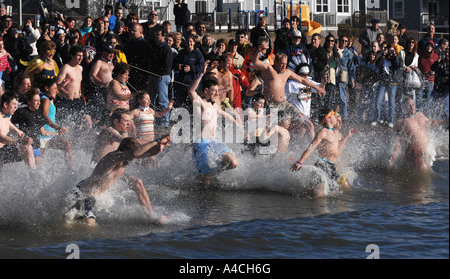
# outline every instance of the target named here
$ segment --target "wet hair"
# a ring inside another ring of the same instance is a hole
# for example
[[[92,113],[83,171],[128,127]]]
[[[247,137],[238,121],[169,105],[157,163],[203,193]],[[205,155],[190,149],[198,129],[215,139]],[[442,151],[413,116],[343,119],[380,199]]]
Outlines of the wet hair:
[[[218,85],[218,81],[216,77],[212,75],[208,75],[210,76],[205,76],[201,82],[201,87],[203,90],[212,86]]]
[[[2,108],[5,103],[9,104],[13,99],[18,99],[18,98],[17,94],[12,91],[7,91],[2,95],[1,96],[0,101],[0,105]]]
[[[33,87],[31,88],[25,93],[23,97],[25,98],[23,99],[27,102],[31,101],[35,95],[39,95],[39,90],[37,88],[33,88]]]
[[[119,146],[117,150],[120,151],[124,152],[127,151],[132,150],[140,146],[141,145],[138,140],[132,137],[128,137],[121,140]]]
[[[120,121],[122,119],[122,115],[125,114],[129,114],[129,111],[126,109],[122,108],[118,108],[114,110],[111,115],[111,123],[113,123],[113,121],[117,119],[118,120]]]
[[[121,62],[116,65],[113,70],[113,77],[116,78],[121,75],[126,73],[130,71],[130,67],[129,64]]]
[[[47,93],[46,87],[49,88],[54,84],[56,84],[56,80],[55,78],[49,79],[47,78],[40,82],[40,88],[39,88],[42,93],[43,91],[44,95],[46,91]]]

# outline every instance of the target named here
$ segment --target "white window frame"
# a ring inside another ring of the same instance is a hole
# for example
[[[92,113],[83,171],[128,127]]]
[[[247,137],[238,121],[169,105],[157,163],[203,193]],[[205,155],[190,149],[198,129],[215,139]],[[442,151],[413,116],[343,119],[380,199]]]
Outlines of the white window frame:
[[[403,0],[393,0],[392,5],[393,10],[393,14],[394,18],[404,18],[405,16],[405,1]],[[397,11],[396,4],[396,3],[400,3],[402,4],[401,11],[398,11]],[[398,16],[397,14],[399,12]]]
[[[316,13],[329,13],[330,11],[330,0],[316,0],[316,2],[315,9]],[[326,12],[324,11],[323,10],[324,7],[327,7],[327,11]],[[319,10],[317,9],[320,5],[321,11],[317,11]],[[327,3],[322,3],[325,1],[327,1]]]
[[[262,10],[261,8],[263,5],[263,0],[255,0],[254,3],[254,10]],[[259,2],[259,4],[256,3]]]
[[[345,14],[346,15],[351,15],[351,0],[337,0],[336,3],[336,13],[341,15]],[[346,13],[345,11],[339,12],[339,6],[343,6],[342,7],[344,11],[344,7],[347,6],[348,6],[348,10]],[[339,1],[342,1],[343,4],[339,5]],[[345,2],[347,2],[347,3],[345,6]]]

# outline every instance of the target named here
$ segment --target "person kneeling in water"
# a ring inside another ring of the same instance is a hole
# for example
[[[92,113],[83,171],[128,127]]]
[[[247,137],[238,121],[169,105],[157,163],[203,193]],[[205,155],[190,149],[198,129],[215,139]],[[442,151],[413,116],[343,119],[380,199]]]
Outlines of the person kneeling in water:
[[[132,159],[154,156],[163,150],[171,141],[169,135],[160,139],[143,144],[141,144],[134,138],[128,137],[121,140],[118,149],[107,154],[99,161],[89,177],[79,183],[67,198],[70,205],[69,209],[66,214],[67,217],[71,213],[75,213],[75,221],[84,221],[88,226],[96,226],[96,218],[92,210],[95,205],[97,195],[103,193],[113,186],[124,173],[126,167]],[[127,176],[129,184],[136,193],[140,204],[152,214],[152,209],[149,198],[141,180],[133,177]],[[167,218],[163,216],[159,221],[163,221]]]
[[[290,168],[293,171],[299,171],[302,167],[304,162],[317,147],[320,158],[315,164],[315,166],[325,171],[331,179],[338,181],[345,190],[351,187],[345,179],[340,179],[336,169],[335,163],[337,160],[346,142],[358,129],[350,129],[347,135],[342,138],[339,132],[334,130],[337,124],[338,126],[338,120],[335,111],[326,109],[328,110],[322,110],[320,114],[321,123],[323,127],[315,136],[315,137],[311,143],[301,156],[299,160],[292,164]],[[323,183],[316,186],[315,193],[317,197],[322,197],[324,194],[324,185]]]

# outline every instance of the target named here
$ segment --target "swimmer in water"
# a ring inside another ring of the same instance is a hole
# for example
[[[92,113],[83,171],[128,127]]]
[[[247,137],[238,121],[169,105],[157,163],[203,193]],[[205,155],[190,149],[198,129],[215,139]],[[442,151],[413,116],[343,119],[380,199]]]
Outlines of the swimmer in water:
[[[404,153],[402,158],[405,163],[418,170],[426,170],[431,168],[431,162],[427,162],[426,158],[429,139],[428,127],[431,127],[441,125],[448,125],[449,121],[448,119],[444,120],[433,120],[428,118],[421,112],[417,112],[415,107],[414,100],[408,97],[404,97],[402,105],[403,105],[404,117],[397,122],[394,128],[396,134],[393,147],[393,150],[388,162],[389,166],[393,166],[398,157],[403,145],[404,149]]]
[[[128,137],[122,140],[117,150],[106,154],[98,163],[90,176],[78,184],[68,197],[73,197],[67,201],[70,202],[68,211],[66,215],[74,211],[75,215],[74,217],[76,221],[80,221],[89,226],[96,226],[96,217],[93,211],[96,201],[95,196],[103,193],[113,186],[123,175],[126,167],[132,159],[154,156],[163,150],[171,141],[169,135],[154,141],[143,144],[140,144],[138,140]],[[129,185],[136,194],[140,204],[152,215],[152,209],[148,195],[141,180],[130,176],[124,175],[128,181]],[[162,216],[159,222],[164,222],[167,216]]]
[[[317,148],[319,153],[320,159],[315,164],[315,166],[323,170],[328,174],[330,178],[339,181],[339,174],[337,173],[335,163],[341,153],[342,149],[347,141],[358,129],[350,129],[347,135],[342,138],[340,132],[334,129],[340,126],[338,118],[333,110],[322,110],[320,117],[323,128],[316,134],[314,139],[309,146],[303,153],[298,161],[290,166],[291,171],[299,171],[302,167],[305,160],[310,156],[313,151]],[[316,186],[315,193],[316,197],[323,197],[324,193],[324,185],[323,183]],[[340,186],[344,189],[348,189],[351,187],[346,180],[341,180]]]

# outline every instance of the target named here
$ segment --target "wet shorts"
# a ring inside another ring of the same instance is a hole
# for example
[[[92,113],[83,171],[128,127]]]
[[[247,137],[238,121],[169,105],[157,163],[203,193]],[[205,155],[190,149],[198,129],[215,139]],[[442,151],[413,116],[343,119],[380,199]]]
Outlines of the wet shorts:
[[[331,179],[338,181],[339,177],[339,174],[337,173],[335,164],[325,159],[322,158],[316,162],[315,165],[317,167],[323,170],[329,177]]]
[[[75,221],[85,218],[89,218],[96,219],[96,217],[93,211],[94,206],[96,201],[95,198],[84,193],[80,188],[84,181],[83,179],[69,194],[69,197],[71,206],[69,208],[71,215]]]
[[[41,157],[41,152],[40,148],[35,148],[34,147],[33,152],[35,159],[37,157]]]
[[[193,152],[193,158],[196,164],[197,172],[200,174],[210,173],[221,168],[221,155],[226,152],[231,152],[231,150],[226,147],[225,144],[221,143],[216,140],[212,139],[201,139],[201,143],[194,143]]]
[[[23,160],[21,156],[19,154],[18,149],[16,145],[6,145],[0,148],[0,160],[4,161],[2,162],[5,163],[12,163],[19,162]]]

